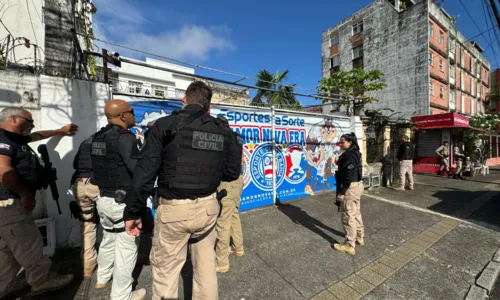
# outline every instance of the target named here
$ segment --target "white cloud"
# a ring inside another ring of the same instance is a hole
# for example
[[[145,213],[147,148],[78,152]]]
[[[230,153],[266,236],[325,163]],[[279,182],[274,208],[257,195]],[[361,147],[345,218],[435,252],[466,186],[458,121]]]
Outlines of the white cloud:
[[[155,24],[165,20],[150,20],[144,17],[146,13],[142,14],[139,8],[132,7],[124,1],[109,0],[97,2],[97,14],[94,19],[94,33],[95,37],[137,49],[171,58],[196,62],[208,61],[213,54],[221,54],[229,51],[233,51],[237,48],[229,38],[230,30],[225,26],[204,26],[193,24],[184,24],[174,29],[152,33],[152,29],[158,28]],[[103,46],[107,49],[116,51],[125,56],[130,56],[138,58],[143,57],[143,54],[96,42],[99,47]]]

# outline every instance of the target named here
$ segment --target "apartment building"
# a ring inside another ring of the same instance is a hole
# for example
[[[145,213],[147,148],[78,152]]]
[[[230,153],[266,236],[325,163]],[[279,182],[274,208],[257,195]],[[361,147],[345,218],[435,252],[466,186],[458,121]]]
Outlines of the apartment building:
[[[431,0],[377,0],[336,25],[322,32],[322,76],[327,77],[340,70],[348,70],[352,68],[377,69],[384,73],[383,81],[388,85],[384,90],[370,93],[380,101],[368,105],[368,108],[389,108],[400,113],[399,117],[409,118],[416,115],[428,115],[455,112],[468,115],[485,112],[486,108],[485,103],[489,90],[489,78],[490,62],[482,55],[483,49],[476,42],[470,41],[458,31],[450,16],[442,9],[438,8]],[[324,114],[345,109],[326,104]]]

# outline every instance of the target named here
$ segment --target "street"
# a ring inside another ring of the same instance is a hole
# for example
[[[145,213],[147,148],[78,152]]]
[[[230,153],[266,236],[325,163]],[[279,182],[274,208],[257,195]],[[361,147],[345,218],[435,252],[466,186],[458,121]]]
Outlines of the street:
[[[357,247],[355,257],[335,252],[330,247],[330,243],[344,239],[339,215],[331,194],[327,194],[242,213],[246,255],[240,258],[231,257],[231,272],[219,275],[219,299],[442,299],[463,299],[500,246],[500,220],[497,216],[499,206],[500,170],[492,170],[489,176],[477,176],[466,181],[462,181],[429,175],[416,175],[415,191],[400,192],[385,188],[378,188],[366,192],[362,199],[362,211],[366,228],[365,247]],[[35,299],[109,299],[110,287],[99,290],[94,289],[95,276],[89,281],[77,280],[73,286],[58,293],[49,293]],[[146,299],[151,299],[151,266],[138,264],[134,273],[138,287],[145,287],[148,292]],[[78,251],[74,250],[59,257],[58,265],[68,272],[72,270],[75,275],[79,274]],[[180,299],[189,299],[184,291],[190,291],[190,264],[188,260],[180,280]],[[463,221],[443,217],[446,215],[460,217]],[[20,299],[31,299],[25,296]]]

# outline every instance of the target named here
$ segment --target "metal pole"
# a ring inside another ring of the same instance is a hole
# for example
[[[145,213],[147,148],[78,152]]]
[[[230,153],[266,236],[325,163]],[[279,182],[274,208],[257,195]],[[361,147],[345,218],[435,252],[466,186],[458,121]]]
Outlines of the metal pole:
[[[8,35],[7,38],[6,48],[5,55],[5,70],[7,70],[8,64],[9,47],[10,43],[10,37],[12,36]]]
[[[271,131],[272,145],[272,173],[273,171],[272,180],[272,190],[273,204],[276,204],[276,188],[277,190],[276,183],[276,164],[275,137],[275,107],[271,105],[271,123],[272,121],[271,127],[272,133]]]
[[[108,66],[107,55],[108,57],[107,51],[106,49],[102,49],[103,67],[104,84],[108,84]]]

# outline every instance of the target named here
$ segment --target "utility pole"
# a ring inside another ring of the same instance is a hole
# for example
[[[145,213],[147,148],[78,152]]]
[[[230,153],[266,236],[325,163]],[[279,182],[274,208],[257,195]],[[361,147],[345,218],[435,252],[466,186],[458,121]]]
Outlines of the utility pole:
[[[500,15],[498,11],[498,9],[494,0],[490,0],[490,4],[494,13],[497,24],[499,27],[500,30]]]

